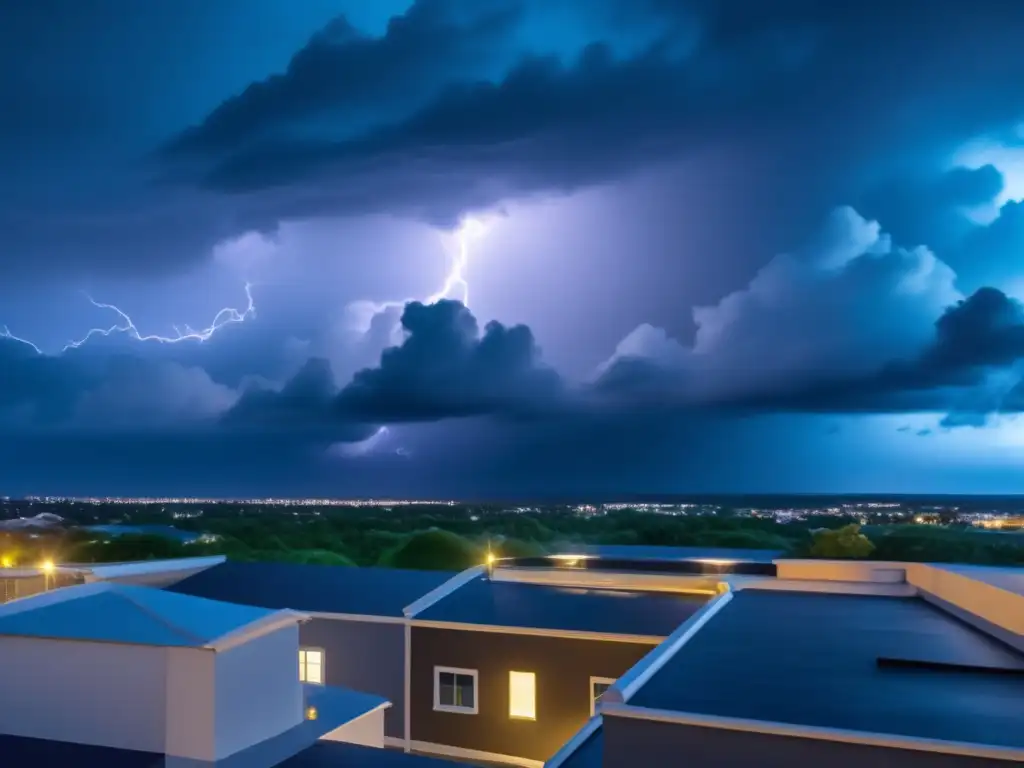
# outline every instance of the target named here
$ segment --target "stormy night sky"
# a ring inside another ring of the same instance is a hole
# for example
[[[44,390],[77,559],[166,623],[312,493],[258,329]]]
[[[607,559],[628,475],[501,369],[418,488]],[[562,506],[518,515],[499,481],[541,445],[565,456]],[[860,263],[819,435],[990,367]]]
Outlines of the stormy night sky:
[[[190,0],[0,0],[0,494],[518,497],[586,493],[1017,493],[1024,485],[1024,3],[1001,0],[859,0]]]

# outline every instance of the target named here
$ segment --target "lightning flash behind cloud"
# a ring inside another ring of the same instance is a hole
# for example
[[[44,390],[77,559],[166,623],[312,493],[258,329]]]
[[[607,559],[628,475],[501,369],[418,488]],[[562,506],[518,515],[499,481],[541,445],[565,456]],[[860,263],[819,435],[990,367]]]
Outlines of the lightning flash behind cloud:
[[[87,297],[91,304],[98,308],[113,311],[120,318],[119,322],[108,327],[97,327],[89,329],[83,336],[64,345],[62,352],[82,347],[95,338],[124,334],[133,341],[172,344],[188,341],[197,342],[205,342],[226,326],[243,323],[257,314],[252,291],[252,283],[245,282],[244,289],[247,301],[245,309],[241,311],[232,307],[225,307],[218,311],[209,325],[198,330],[187,325],[179,327],[174,325],[174,336],[165,336],[157,334],[143,334],[128,314],[115,305],[96,301],[91,297]],[[13,335],[4,325],[0,331],[0,338],[6,338],[29,346],[39,354],[45,354],[33,341]]]

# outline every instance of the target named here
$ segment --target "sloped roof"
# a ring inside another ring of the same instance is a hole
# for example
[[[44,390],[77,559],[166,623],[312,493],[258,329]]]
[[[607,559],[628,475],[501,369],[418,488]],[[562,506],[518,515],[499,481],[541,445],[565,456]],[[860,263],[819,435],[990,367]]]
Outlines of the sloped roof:
[[[0,635],[177,647],[212,647],[220,640],[260,626],[298,621],[301,617],[288,611],[276,611],[210,600],[167,592],[159,589],[106,582],[67,587],[0,605]]]

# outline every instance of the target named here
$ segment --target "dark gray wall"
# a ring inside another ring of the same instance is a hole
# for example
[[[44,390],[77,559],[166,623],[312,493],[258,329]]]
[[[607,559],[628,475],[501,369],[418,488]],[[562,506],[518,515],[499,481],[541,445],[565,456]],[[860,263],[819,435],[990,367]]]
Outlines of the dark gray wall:
[[[667,768],[685,764],[699,765],[703,768],[736,768],[743,765],[761,768],[792,768],[796,766],[827,766],[831,768],[979,768],[1006,768],[1007,762],[941,754],[745,732],[607,716],[603,718],[604,768]]]
[[[590,718],[590,676],[618,678],[652,649],[651,645],[620,642],[413,626],[412,630],[411,735],[413,740],[544,761],[553,755]],[[434,666],[477,669],[479,685],[478,715],[434,711]],[[517,720],[509,717],[509,671],[535,672],[536,676],[536,721]]]
[[[346,687],[387,698],[393,705],[385,712],[385,735],[404,739],[405,646],[405,629],[404,624],[315,618],[300,626],[300,645],[323,648],[325,652],[325,684]]]

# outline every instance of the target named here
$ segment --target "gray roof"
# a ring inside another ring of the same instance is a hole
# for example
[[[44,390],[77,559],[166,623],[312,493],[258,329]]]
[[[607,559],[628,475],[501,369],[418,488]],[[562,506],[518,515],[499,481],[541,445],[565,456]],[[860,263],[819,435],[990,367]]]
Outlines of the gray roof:
[[[204,570],[169,587],[170,591],[229,602],[271,608],[289,608],[302,611],[394,617],[401,617],[404,608],[449,579],[456,574],[448,572],[290,564],[286,563],[243,563],[229,561]]]
[[[1011,672],[1024,670],[1024,657],[917,598],[903,598],[742,590],[631,698],[630,705],[709,715],[1012,747],[1024,747],[1024,676]],[[924,662],[920,667],[878,665],[879,658]],[[978,666],[994,668],[987,671],[969,671]]]
[[[667,636],[708,601],[705,596],[629,591],[574,588],[500,581],[477,578],[465,584],[415,616],[421,620],[498,626],[656,636]]]

